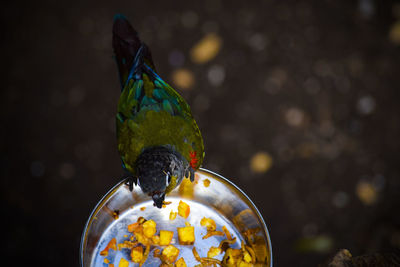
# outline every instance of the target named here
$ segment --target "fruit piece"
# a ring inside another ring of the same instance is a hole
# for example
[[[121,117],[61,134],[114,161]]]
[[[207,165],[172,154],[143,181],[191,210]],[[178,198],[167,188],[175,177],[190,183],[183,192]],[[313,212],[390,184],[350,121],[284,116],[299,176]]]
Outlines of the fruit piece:
[[[252,258],[250,254],[248,253],[250,252],[245,251],[243,254],[243,260],[248,263],[251,263],[252,262]]]
[[[203,182],[203,184],[205,187],[209,187],[210,183],[211,183],[209,179],[205,179]]]
[[[147,220],[142,217],[139,217],[137,221],[138,222],[136,222],[132,224],[128,225],[128,231],[131,232],[135,232],[140,231],[140,227],[141,228],[143,223]]]
[[[183,227],[178,227],[178,235],[179,243],[182,245],[189,245],[193,244],[195,240],[194,227],[192,226],[187,226]]]
[[[138,246],[133,248],[132,247],[131,253],[131,257],[133,262],[138,263],[140,263],[142,261],[143,257],[143,248],[142,246]]]
[[[212,246],[212,248],[211,246],[207,253],[207,257],[212,258],[220,254],[222,250],[220,249],[222,248]]]
[[[200,222],[201,226],[206,227],[207,229],[207,231],[215,231],[216,229],[216,224],[214,220],[209,218],[203,217]]]
[[[185,258],[179,258],[175,263],[175,267],[187,267],[186,263],[184,259]]]
[[[123,258],[121,258],[119,263],[118,266],[119,267],[128,267],[129,266],[129,262]]]
[[[172,209],[169,216],[169,220],[173,221],[173,219],[174,221],[177,215],[177,212],[173,212]]]
[[[154,220],[149,220],[144,223],[143,224],[143,231],[144,235],[148,238],[151,238],[156,232],[156,224]]]
[[[171,231],[164,230],[160,230],[160,236],[159,245],[163,246],[164,245],[169,245],[173,237],[173,232]]]
[[[133,232],[137,230],[140,226],[141,225],[137,222],[134,222],[136,223],[129,224],[127,228],[129,232]]]
[[[107,256],[108,254],[109,249],[117,250],[116,249],[116,238],[112,238],[114,239],[111,239],[105,248],[105,249],[100,252],[100,255],[103,256]]]
[[[190,206],[186,203],[182,201],[180,201],[178,207],[178,214],[182,217],[186,219],[189,216],[190,212]]]
[[[141,232],[136,232],[134,233],[136,238],[136,239],[138,242],[143,244],[144,245],[148,245],[150,241],[149,238],[148,238]]]
[[[179,254],[179,249],[172,245],[168,245],[162,252],[161,257],[162,261],[167,262],[165,263],[170,263],[170,264],[174,262],[178,256]]]
[[[232,267],[236,266],[239,260],[240,258],[241,260],[241,251],[240,249],[236,249],[228,248],[225,253],[222,263],[225,265],[223,266]]]

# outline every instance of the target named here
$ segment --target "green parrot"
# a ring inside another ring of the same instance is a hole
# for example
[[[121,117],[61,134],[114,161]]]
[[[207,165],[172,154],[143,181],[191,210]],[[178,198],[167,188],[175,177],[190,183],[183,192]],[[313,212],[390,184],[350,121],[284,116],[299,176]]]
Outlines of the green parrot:
[[[118,150],[121,156],[123,168],[128,172],[127,180],[130,190],[134,189],[132,184],[139,185],[143,192],[151,196],[156,207],[161,208],[166,195],[179,185],[184,177],[189,177],[194,182],[194,172],[201,166],[204,156],[204,149],[202,135],[191,113],[190,107],[180,95],[170,86],[160,78],[156,72],[150,52],[146,44],[140,40],[137,33],[124,16],[116,15],[114,19],[112,43],[115,57],[118,67],[122,90],[118,105],[118,111],[116,117]]]

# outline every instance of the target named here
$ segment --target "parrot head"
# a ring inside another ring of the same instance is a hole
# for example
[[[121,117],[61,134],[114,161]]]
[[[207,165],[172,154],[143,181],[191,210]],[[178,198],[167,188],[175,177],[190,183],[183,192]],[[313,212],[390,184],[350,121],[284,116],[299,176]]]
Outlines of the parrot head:
[[[143,192],[151,196],[154,202],[154,206],[161,208],[166,194],[173,190],[180,183],[187,172],[184,162],[184,159],[167,147],[160,146],[146,149],[142,152],[137,161],[136,168],[137,179]]]

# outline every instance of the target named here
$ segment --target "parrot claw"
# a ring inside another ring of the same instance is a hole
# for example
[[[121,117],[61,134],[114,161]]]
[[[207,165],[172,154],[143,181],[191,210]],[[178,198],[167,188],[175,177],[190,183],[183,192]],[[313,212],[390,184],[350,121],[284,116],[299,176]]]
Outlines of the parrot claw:
[[[191,182],[194,182],[195,177],[194,170],[194,169],[190,167],[189,171],[190,173],[190,178]]]
[[[188,167],[185,171],[185,178],[190,178],[190,181],[193,182],[194,182],[195,175],[194,174],[194,169],[192,167]]]
[[[135,177],[130,176],[128,177],[127,177],[125,181],[125,185],[127,185],[128,186],[130,191],[132,192],[133,190],[133,186],[134,184],[137,185],[137,178]]]

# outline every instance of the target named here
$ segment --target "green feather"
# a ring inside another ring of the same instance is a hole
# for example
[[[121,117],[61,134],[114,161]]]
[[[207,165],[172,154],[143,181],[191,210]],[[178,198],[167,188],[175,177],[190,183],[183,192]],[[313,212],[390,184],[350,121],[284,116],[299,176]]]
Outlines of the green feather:
[[[190,163],[192,159],[191,153],[196,152],[197,158],[196,167],[200,166],[203,160],[204,152],[203,141],[198,127],[191,113],[190,107],[186,102],[179,94],[148,67],[146,72],[142,74],[142,80],[133,81],[133,78],[129,81],[121,94],[118,106],[118,114],[122,114],[127,119],[123,120],[121,115],[117,115],[117,125],[118,149],[121,155],[127,170],[135,175],[135,163],[139,156],[145,148],[157,146],[169,146],[179,153]]]

